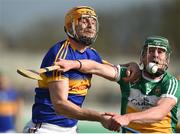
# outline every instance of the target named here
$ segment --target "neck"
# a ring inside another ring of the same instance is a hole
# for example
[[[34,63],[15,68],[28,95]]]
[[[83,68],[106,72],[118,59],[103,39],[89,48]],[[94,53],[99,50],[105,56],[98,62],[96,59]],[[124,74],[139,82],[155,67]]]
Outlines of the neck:
[[[143,72],[144,76],[150,79],[157,80],[161,79],[163,75],[157,76],[159,77],[151,75],[150,74],[143,70]]]
[[[86,49],[87,48],[90,46],[87,46],[81,43],[77,42],[71,38],[69,38],[70,44],[72,47],[73,48],[74,48],[80,52],[84,52]]]

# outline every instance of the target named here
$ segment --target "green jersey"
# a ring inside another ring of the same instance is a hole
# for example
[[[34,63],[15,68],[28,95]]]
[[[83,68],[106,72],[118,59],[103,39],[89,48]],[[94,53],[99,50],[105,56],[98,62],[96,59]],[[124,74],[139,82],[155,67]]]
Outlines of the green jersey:
[[[142,73],[142,77],[136,82],[135,83],[125,82],[120,78],[122,78],[126,76],[126,68],[118,65],[119,75],[119,79],[118,77],[117,81],[121,88],[122,97],[121,104],[121,114],[131,113],[135,112],[139,112],[150,108],[156,106],[159,99],[163,97],[168,97],[173,98],[176,102],[178,102],[180,95],[180,86],[179,82],[175,77],[170,74],[166,72],[161,78],[157,80],[151,79],[145,76],[143,72]],[[143,124],[135,123],[131,123],[130,122],[129,127],[133,128],[141,132],[151,133],[152,132],[161,132],[170,133],[175,132],[176,125],[178,120],[176,115],[177,113],[177,103],[170,112],[162,121],[155,123],[148,123],[141,125]]]

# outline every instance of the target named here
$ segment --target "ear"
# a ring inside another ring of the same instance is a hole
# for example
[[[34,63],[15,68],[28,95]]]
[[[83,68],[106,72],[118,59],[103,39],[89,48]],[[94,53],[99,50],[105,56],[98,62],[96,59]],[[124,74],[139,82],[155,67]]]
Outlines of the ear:
[[[140,61],[139,64],[141,67],[142,63],[142,57],[140,57]]]
[[[140,59],[139,65],[141,66],[143,63],[143,57],[144,53],[145,52],[141,51],[140,56],[139,60]]]
[[[170,54],[167,54],[167,58],[166,56],[167,60],[166,58],[167,62],[167,66],[169,64],[170,60]]]

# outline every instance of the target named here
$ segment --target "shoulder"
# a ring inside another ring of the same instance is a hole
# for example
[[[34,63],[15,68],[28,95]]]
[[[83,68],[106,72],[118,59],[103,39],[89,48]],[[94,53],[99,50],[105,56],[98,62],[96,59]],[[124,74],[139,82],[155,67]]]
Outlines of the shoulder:
[[[65,40],[58,42],[51,47],[48,52],[49,53],[53,52],[56,53],[61,49],[63,49],[64,46],[65,48]]]
[[[90,47],[86,49],[86,52],[88,56],[88,60],[89,59],[93,60],[97,62],[103,63],[102,59],[100,55],[94,48]]]
[[[87,50],[89,53],[89,51],[95,53],[95,54],[99,54],[99,53],[95,48],[91,47],[90,46]]]
[[[167,72],[163,78],[161,85],[162,85],[163,94],[162,97],[171,97],[175,99],[176,101],[176,103],[180,96],[180,81],[178,81],[176,77],[168,73]]]
[[[178,84],[178,79],[174,76],[169,73],[165,73],[165,74],[162,80],[162,84],[165,85],[169,85],[170,86],[171,85]]]
[[[91,47],[88,48],[93,51],[97,51],[95,48]]]

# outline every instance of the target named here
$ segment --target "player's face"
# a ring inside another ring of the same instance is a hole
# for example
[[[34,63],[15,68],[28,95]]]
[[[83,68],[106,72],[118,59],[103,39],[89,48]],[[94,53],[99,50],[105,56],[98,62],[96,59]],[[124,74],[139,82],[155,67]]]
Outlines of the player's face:
[[[95,18],[91,17],[83,17],[79,19],[78,22],[77,27],[76,25],[76,30],[78,37],[82,37],[93,38],[96,36],[97,28],[97,22]]]
[[[166,63],[167,65],[167,55],[165,49],[161,48],[154,47],[151,47],[147,48],[145,53],[143,57],[143,62],[145,66],[150,62],[153,62],[157,64],[158,66],[158,68],[163,68]]]

